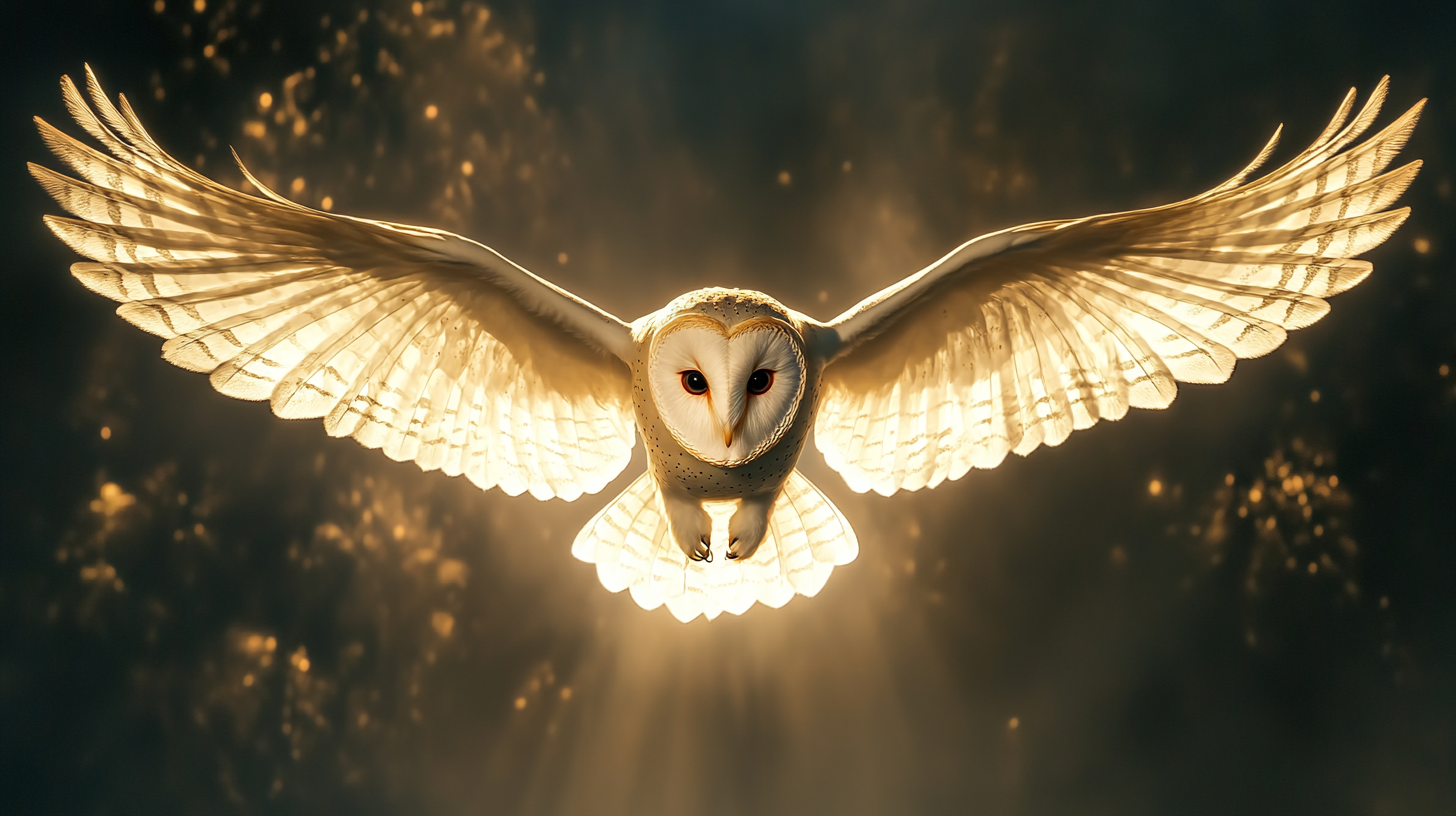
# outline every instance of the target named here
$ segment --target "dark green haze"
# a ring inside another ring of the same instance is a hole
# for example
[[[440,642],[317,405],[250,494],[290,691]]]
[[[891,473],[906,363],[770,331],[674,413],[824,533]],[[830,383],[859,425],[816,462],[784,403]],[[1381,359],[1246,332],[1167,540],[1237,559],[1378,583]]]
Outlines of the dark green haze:
[[[7,9],[0,156],[5,187],[0,526],[0,813],[715,814],[1448,814],[1456,812],[1456,500],[1456,201],[1456,5],[1430,2],[806,2],[602,0],[371,2],[30,0]],[[856,525],[863,552],[814,598],[686,626],[605,591],[568,549],[578,527],[643,469],[641,455],[604,494],[565,504],[483,492],[235,400],[158,358],[160,341],[127,325],[66,273],[74,258],[40,223],[58,209],[26,174],[26,160],[54,166],[28,119],[36,113],[72,132],[55,81],[87,63],[132,101],[163,147],[226,184],[241,185],[230,144],[262,179],[310,206],[458,230],[629,321],[693,287],[755,287],[824,319],[982,232],[1030,221],[1157,205],[1203,191],[1239,170],[1283,121],[1285,159],[1320,132],[1346,90],[1393,76],[1385,122],[1426,95],[1433,101],[1402,158],[1427,161],[1407,195],[1411,220],[1370,257],[1376,273],[1268,358],[1242,362],[1228,385],[1186,387],[1169,411],[1136,413],[931,491],[887,497],[853,495],[812,450],[803,467]]]

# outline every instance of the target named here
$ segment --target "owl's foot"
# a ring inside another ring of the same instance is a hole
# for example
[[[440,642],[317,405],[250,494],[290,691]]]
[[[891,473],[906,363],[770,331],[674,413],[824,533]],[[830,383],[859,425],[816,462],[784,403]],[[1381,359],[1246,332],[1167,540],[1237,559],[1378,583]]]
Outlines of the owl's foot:
[[[729,545],[726,557],[731,560],[739,560],[751,557],[761,544],[767,532],[768,520],[776,497],[771,493],[744,498],[729,521]]]
[[[711,562],[713,558],[711,549],[712,533],[712,519],[698,500],[671,494],[665,491],[662,494],[664,508],[667,512],[668,525],[674,540],[689,559],[696,562]]]

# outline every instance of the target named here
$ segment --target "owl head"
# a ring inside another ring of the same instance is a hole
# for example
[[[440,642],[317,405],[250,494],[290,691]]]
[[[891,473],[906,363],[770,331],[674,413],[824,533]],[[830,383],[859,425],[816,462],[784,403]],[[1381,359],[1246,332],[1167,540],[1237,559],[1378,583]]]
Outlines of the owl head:
[[[657,410],[675,441],[697,458],[715,465],[732,467],[752,461],[779,441],[794,420],[805,388],[806,368],[802,337],[784,310],[766,299],[734,290],[710,290],[682,304],[671,304],[650,345],[648,376]]]

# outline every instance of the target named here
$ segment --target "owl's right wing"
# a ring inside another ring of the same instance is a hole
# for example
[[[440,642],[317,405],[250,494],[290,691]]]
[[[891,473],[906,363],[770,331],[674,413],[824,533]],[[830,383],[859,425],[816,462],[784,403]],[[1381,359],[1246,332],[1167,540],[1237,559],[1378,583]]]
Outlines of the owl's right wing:
[[[447,232],[334,215],[305,208],[274,194],[249,176],[267,199],[240,193],[198,175],[162,151],[143,128],[123,97],[118,111],[86,69],[93,111],[68,77],[61,84],[71,114],[112,156],[91,149],[36,118],[44,141],[84,182],[31,164],[31,172],[75,219],[47,216],[46,223],[68,246],[96,262],[75,264],[71,271],[85,286],[123,304],[117,313],[141,328],[165,338],[163,357],[180,367],[206,373],[220,392],[246,400],[269,400],[275,413],[284,418],[323,417],[329,434],[350,437],[395,459],[466,476],[480,487],[570,500],[600,490],[626,467],[634,442],[629,372],[630,330],[623,322],[520,268],[492,250]]]
[[[815,444],[854,490],[884,493],[934,486],[976,467],[993,468],[1011,451],[1024,456],[1042,444],[1058,445],[1074,430],[1122,417],[1130,407],[1165,408],[1176,395],[1176,382],[1215,383],[1228,379],[1237,359],[1264,355],[1284,342],[1287,330],[1308,326],[1329,311],[1325,298],[1355,286],[1371,272],[1370,263],[1352,259],[1386,239],[1407,218],[1408,209],[1385,210],[1414,179],[1419,162],[1379,175],[1405,144],[1425,100],[1368,141],[1345,151],[1373,122],[1388,87],[1383,79],[1362,111],[1345,127],[1354,99],[1353,89],[1315,144],[1282,167],[1251,183],[1243,181],[1272,152],[1278,133],[1249,167],[1228,182],[1195,198],[1153,209],[1017,227],[970,241],[933,265],[864,301],[828,324],[839,346],[826,368]]]

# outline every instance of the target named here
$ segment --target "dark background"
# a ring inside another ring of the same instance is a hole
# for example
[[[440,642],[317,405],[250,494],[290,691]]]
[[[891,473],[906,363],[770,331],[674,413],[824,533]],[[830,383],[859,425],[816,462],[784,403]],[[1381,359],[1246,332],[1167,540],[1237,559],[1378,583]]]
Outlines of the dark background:
[[[1456,812],[1456,479],[1456,280],[1452,277],[1456,5],[1431,2],[1016,3],[1008,2],[512,2],[338,3],[78,1],[7,8],[0,158],[5,193],[0,541],[0,811],[8,813],[578,813],[1447,814]],[[750,286],[825,319],[978,233],[1026,221],[1153,205],[1194,194],[1232,175],[1284,121],[1283,160],[1318,134],[1347,88],[1394,77],[1386,120],[1427,95],[1433,100],[1403,157],[1427,162],[1405,199],[1414,215],[1372,258],[1377,272],[1269,358],[1242,363],[1229,385],[1185,388],[1175,406],[1078,433],[1065,444],[918,494],[855,496],[811,451],[804,467],[855,523],[863,550],[816,598],[685,626],[606,591],[568,549],[577,528],[642,469],[640,456],[603,495],[547,504],[480,491],[213,393],[204,378],[163,364],[157,345],[65,274],[73,257],[40,223],[55,207],[24,172],[27,159],[52,165],[28,117],[69,126],[55,80],[87,63],[132,101],[164,147],[231,185],[230,144],[261,177],[312,206],[461,230],[628,320],[700,285]]]

